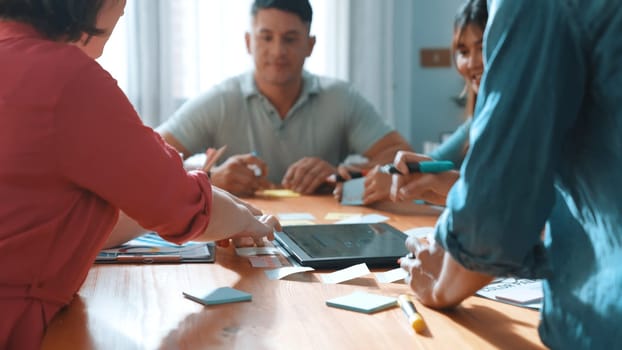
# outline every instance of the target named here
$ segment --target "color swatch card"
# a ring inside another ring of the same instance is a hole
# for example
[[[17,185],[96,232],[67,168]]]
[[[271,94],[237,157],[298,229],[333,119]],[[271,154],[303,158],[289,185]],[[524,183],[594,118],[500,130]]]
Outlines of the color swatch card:
[[[248,293],[232,288],[228,287],[222,287],[214,290],[203,296],[197,296],[189,294],[190,293],[183,292],[184,297],[206,306],[245,301],[249,301],[252,299],[252,295]]]
[[[338,270],[334,272],[326,274],[320,275],[322,282],[328,284],[335,284],[358,278],[367,275],[371,273],[368,267],[364,262],[360,264],[354,265],[344,269]]]
[[[363,292],[354,292],[354,293],[340,297],[334,298],[326,301],[326,304],[329,306],[368,314],[389,308],[397,306],[397,299],[395,298]]]

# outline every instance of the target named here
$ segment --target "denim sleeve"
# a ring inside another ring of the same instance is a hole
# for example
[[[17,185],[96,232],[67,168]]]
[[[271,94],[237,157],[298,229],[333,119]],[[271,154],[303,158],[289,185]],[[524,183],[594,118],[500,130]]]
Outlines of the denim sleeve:
[[[430,157],[436,160],[448,160],[453,162],[458,167],[461,165],[464,159],[464,153],[469,136],[469,132],[472,120],[473,119],[469,118],[453,132],[449,138],[442,143],[439,147],[429,154]]]
[[[556,2],[533,0],[489,0],[491,12],[484,40],[485,70],[473,122],[470,132],[470,148],[461,170],[461,177],[449,193],[446,210],[436,225],[436,238],[455,259],[467,268],[494,275],[511,275],[523,277],[541,277],[546,271],[546,257],[541,239],[541,233],[555,201],[554,177],[560,158],[561,144],[576,116],[583,94],[585,66],[574,28],[565,9]]]

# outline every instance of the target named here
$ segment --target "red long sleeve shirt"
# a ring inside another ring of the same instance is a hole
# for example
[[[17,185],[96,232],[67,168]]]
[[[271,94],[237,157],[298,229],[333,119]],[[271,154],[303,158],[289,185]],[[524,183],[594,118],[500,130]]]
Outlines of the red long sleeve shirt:
[[[120,208],[144,227],[158,232],[165,238],[175,242],[187,241],[203,232],[208,225],[211,202],[211,186],[205,173],[185,173],[178,153],[170,147],[150,128],[142,124],[134,109],[111,76],[76,46],[47,40],[29,25],[0,20],[0,311],[0,347],[38,348],[46,325],[58,310],[70,301],[84,280],[90,266],[115,224]]]

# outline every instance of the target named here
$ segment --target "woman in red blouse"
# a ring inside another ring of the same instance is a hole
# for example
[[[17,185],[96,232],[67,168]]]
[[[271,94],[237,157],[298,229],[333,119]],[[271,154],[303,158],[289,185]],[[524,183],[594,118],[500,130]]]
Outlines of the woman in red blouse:
[[[266,235],[270,240],[274,229],[280,229],[278,221],[272,216],[255,217],[261,212],[223,191],[212,187],[205,173],[184,171],[180,156],[150,128],[144,125],[115,81],[94,59],[100,55],[108,38],[124,9],[126,0],[85,0],[63,1],[31,0],[0,0],[0,311],[0,348],[34,349],[39,347],[46,326],[59,309],[70,302],[84,280],[97,252],[106,244],[119,243],[136,235],[140,227],[157,232],[166,239],[178,243],[190,240],[221,240],[249,236],[259,243]]]

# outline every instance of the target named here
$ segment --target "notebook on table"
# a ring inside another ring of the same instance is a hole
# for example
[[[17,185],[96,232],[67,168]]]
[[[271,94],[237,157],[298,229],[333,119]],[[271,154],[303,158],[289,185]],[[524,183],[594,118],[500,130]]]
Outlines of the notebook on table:
[[[214,262],[215,256],[214,242],[188,242],[182,245],[178,245],[167,241],[163,239],[155,233],[149,233],[136,238],[120,246],[100,251],[95,260],[96,263],[185,263]]]
[[[375,223],[371,224],[348,224],[284,226],[282,232],[275,233],[275,239],[301,266],[312,267],[316,269],[338,269],[365,262],[369,267],[398,267],[397,260],[409,253],[405,246],[406,234],[386,223]]]

